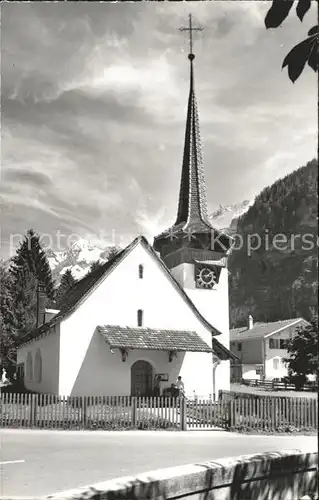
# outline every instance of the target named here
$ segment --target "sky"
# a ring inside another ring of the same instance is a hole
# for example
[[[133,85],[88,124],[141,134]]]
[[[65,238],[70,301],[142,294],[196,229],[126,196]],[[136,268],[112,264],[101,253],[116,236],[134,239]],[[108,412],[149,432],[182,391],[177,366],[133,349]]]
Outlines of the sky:
[[[83,238],[118,245],[127,244],[139,234],[144,234],[152,243],[152,237],[171,225],[176,219],[189,84],[188,39],[178,28],[188,24],[188,14],[192,12],[194,24],[203,26],[204,30],[195,36],[195,86],[198,103],[209,209],[253,199],[263,188],[316,157],[317,139],[316,74],[308,66],[295,84],[290,83],[286,70],[281,70],[282,61],[291,48],[306,37],[307,32],[316,22],[314,7],[300,23],[293,9],[281,28],[265,30],[264,17],[271,3],[247,1],[216,1],[211,2],[27,3],[5,3],[1,5],[1,196],[2,212],[0,257],[8,258],[27,230],[32,228],[43,236],[43,243],[61,251],[72,239]]]

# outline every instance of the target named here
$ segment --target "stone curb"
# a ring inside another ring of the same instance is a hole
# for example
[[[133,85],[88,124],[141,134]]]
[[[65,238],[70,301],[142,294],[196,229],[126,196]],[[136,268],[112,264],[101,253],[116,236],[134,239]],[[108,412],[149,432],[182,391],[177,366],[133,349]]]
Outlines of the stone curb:
[[[196,498],[201,498],[201,492],[207,488],[216,492],[216,499],[228,499],[227,492],[238,477],[238,467],[242,467],[240,471],[239,487],[243,482],[245,487],[254,480],[256,484],[273,477],[275,484],[281,476],[280,483],[288,479],[289,494],[286,500],[298,500],[295,495],[303,475],[307,480],[311,482],[308,475],[315,475],[318,468],[318,453],[299,450],[284,450],[280,452],[269,452],[262,454],[245,455],[237,457],[232,457],[196,464],[160,469],[135,476],[128,476],[102,482],[45,496],[29,497],[0,497],[1,500],[115,500],[129,498],[137,500],[146,498],[154,500],[182,497],[192,495]],[[306,493],[313,493],[311,483],[310,490],[304,491],[305,484],[302,484],[299,500],[303,497],[307,498]],[[257,500],[267,498],[261,488],[260,495]]]

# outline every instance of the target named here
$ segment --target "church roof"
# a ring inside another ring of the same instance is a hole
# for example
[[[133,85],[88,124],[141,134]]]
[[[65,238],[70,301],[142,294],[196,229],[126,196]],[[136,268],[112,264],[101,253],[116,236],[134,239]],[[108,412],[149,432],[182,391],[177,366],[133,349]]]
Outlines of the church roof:
[[[111,325],[98,326],[99,331],[111,348],[151,349],[155,350],[184,351],[195,352],[213,352],[222,360],[226,360],[239,361],[239,358],[232,353],[216,339],[212,337],[212,348],[205,342],[201,338],[196,332],[185,330],[175,330],[135,327],[127,327]]]
[[[110,347],[119,348],[144,349],[178,351],[207,352],[212,352],[212,349],[196,332],[184,330],[172,330],[136,327],[127,327],[111,325],[97,327],[100,333],[101,333]]]
[[[254,323],[253,328],[249,329],[247,326],[234,329],[230,329],[230,341],[237,341],[246,340],[252,338],[265,338],[273,335],[278,332],[290,327],[296,325],[301,322],[307,322],[302,318],[292,318],[294,319],[289,319],[272,322],[258,322]]]
[[[200,136],[198,111],[195,93],[193,61],[195,57],[193,54],[189,54],[190,66],[190,86],[188,102],[182,169],[179,198],[177,217],[175,223],[167,230],[163,232],[155,238],[155,247],[160,246],[163,238],[169,237],[180,232],[191,232],[195,234],[205,233],[214,234],[215,241],[218,239],[226,250],[230,249],[232,242],[232,238],[221,231],[217,229],[213,228],[208,216],[207,200],[201,140]]]
[[[112,271],[129,253],[141,241],[160,264],[162,268],[177,290],[194,313],[204,326],[208,328],[214,336],[222,333],[208,322],[205,318],[199,311],[186,293],[173,276],[167,267],[150,245],[144,236],[139,236],[132,241],[128,246],[117,254],[114,258],[83,278],[74,285],[63,303],[59,312],[49,321],[37,329],[24,336],[21,340],[21,345],[40,336],[74,312],[84,301]]]

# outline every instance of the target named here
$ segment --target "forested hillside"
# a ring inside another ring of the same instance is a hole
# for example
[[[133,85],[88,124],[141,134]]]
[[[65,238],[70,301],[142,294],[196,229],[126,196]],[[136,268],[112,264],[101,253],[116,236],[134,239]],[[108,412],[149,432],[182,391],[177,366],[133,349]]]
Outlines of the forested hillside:
[[[317,243],[317,200],[318,164],[317,160],[313,160],[305,166],[295,171],[266,188],[256,197],[255,202],[243,216],[239,219],[235,247],[229,259],[230,281],[230,309],[231,327],[240,326],[245,323],[249,313],[258,321],[270,321],[301,316],[310,319],[312,314],[317,308],[318,266]],[[259,246],[256,250],[249,250],[249,237],[252,247]],[[243,243],[240,248],[239,238],[242,238]],[[259,236],[252,237],[253,233]]]

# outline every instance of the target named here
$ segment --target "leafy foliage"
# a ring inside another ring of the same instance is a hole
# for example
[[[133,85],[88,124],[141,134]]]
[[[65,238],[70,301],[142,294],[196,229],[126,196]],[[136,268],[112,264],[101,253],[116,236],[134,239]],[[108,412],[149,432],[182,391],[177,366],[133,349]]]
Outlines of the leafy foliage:
[[[71,269],[67,269],[61,278],[60,284],[57,290],[56,295],[56,306],[59,308],[61,305],[68,292],[76,283],[76,279],[73,277]]]
[[[243,245],[239,249],[234,248],[229,259],[230,281],[230,305],[231,327],[245,326],[249,313],[259,321],[273,321],[295,317],[310,319],[317,310],[318,260],[316,245],[317,233],[317,202],[318,164],[314,159],[306,165],[276,182],[262,191],[248,211],[239,219],[237,230],[243,241]],[[261,238],[261,246],[249,255],[248,238],[255,244],[253,233]],[[280,235],[286,236],[287,246],[274,244]]]
[[[297,45],[288,53],[283,62],[282,68],[287,67],[289,77],[293,83],[297,80],[307,63],[316,73],[318,70],[318,44],[319,30],[318,25],[311,28],[308,32],[308,38]],[[287,17],[295,1],[296,0],[273,0],[272,6],[267,13],[265,20],[266,28],[276,28],[280,26]],[[311,7],[311,0],[297,0],[296,13],[301,22],[303,20],[305,15]]]
[[[318,329],[318,315],[312,319],[311,324],[303,327],[299,327],[295,335],[288,346],[288,352],[289,356],[284,360],[288,366],[288,370],[297,379],[297,383],[302,386],[306,379],[306,375],[317,373],[319,360],[318,345],[319,330]]]
[[[292,82],[295,82],[302,72],[307,62],[310,67],[316,72],[317,70],[317,60],[318,56],[317,52],[318,38],[318,26],[315,27],[316,32],[305,40],[293,48],[288,54],[285,58],[283,63],[283,67],[287,66],[288,70],[288,75]]]
[[[273,0],[273,3],[267,14],[265,18],[265,24],[267,28],[275,28],[281,25],[284,20],[288,15],[293,5],[294,0]]]
[[[45,288],[48,301],[54,299],[54,289],[51,271],[45,252],[41,246],[39,237],[31,228],[27,233],[16,253],[12,260],[10,271],[12,279],[12,285],[14,301],[13,304],[16,312],[17,326],[18,333],[20,337],[27,333],[35,327],[36,323],[37,299],[37,287],[39,283],[43,284]]]

